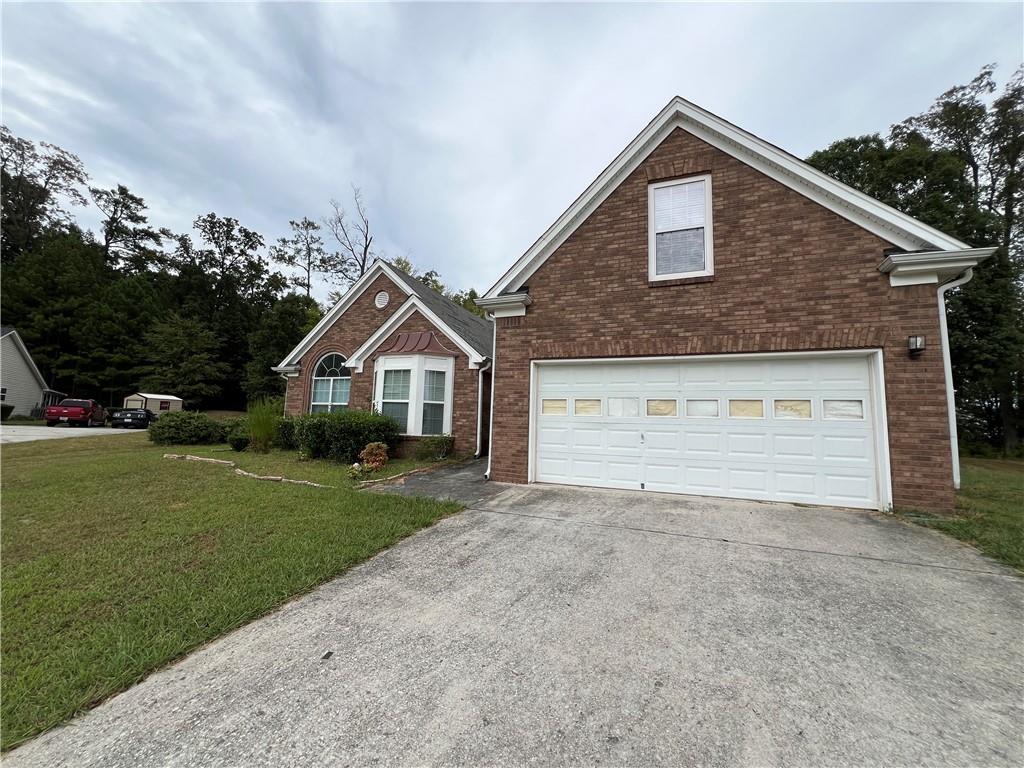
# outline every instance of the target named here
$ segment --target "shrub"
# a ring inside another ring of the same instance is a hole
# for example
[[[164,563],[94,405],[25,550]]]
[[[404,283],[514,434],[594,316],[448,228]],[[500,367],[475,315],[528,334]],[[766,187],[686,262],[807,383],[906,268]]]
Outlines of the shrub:
[[[274,445],[283,450],[296,450],[298,447],[295,436],[295,420],[287,416],[283,416],[278,419]]]
[[[247,419],[241,418],[235,418],[222,422],[226,435],[226,441],[233,450],[239,452],[243,451],[249,446],[250,442],[249,429]]]
[[[13,412],[14,408],[14,405],[5,403],[6,404],[0,405],[0,420],[7,421]]]
[[[367,445],[359,454],[359,458],[364,466],[369,471],[377,471],[385,467],[388,460],[388,449],[387,445],[381,442],[374,442]]]
[[[295,441],[299,449],[310,458],[326,458],[349,464],[355,462],[360,451],[370,443],[379,442],[393,448],[400,438],[400,427],[394,419],[378,413],[359,410],[347,410],[329,414],[313,414],[300,417],[294,420]]]
[[[280,417],[281,406],[279,402],[265,399],[261,399],[250,405],[247,418],[248,428],[249,446],[256,452],[265,453],[269,451],[276,436]]]
[[[235,431],[227,435],[227,441],[232,450],[238,452],[245,451],[250,444],[250,438],[248,433]]]
[[[417,459],[424,460],[440,460],[448,457],[452,452],[454,445],[454,439],[452,435],[439,435],[424,438],[417,442],[415,449],[415,455]]]
[[[173,411],[163,415],[150,425],[148,431],[149,439],[156,444],[180,444],[184,445],[211,444],[223,442],[226,434],[224,426],[215,421],[205,414],[191,411]]]

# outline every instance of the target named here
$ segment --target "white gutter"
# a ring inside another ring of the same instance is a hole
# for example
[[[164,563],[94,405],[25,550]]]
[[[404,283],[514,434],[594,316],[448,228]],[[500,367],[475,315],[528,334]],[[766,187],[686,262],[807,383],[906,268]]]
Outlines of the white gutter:
[[[492,352],[490,368],[491,372],[491,388],[488,443],[488,457],[487,468],[485,472],[485,478],[490,481],[491,475],[491,465],[493,454],[493,419],[496,388],[495,383],[496,359],[497,345],[496,340],[497,336],[496,332],[497,326],[496,319],[493,314],[490,315],[493,325]]]
[[[478,419],[475,458],[481,457],[481,441],[483,417],[482,407],[483,405],[483,373],[491,368],[489,361],[478,370]],[[493,394],[493,385],[492,387],[492,396]]]
[[[945,295],[947,291],[965,284],[971,280],[973,275],[973,268],[968,268],[960,277],[942,285],[938,289],[940,333],[946,389],[947,405],[954,488],[958,490],[961,485],[961,480],[956,415],[955,396],[953,384],[946,312]]]

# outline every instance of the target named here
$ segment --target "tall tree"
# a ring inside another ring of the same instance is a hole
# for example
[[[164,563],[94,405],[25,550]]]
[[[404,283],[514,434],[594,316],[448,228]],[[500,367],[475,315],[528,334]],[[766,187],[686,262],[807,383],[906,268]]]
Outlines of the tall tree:
[[[1024,69],[1014,73],[999,96],[990,98],[997,90],[991,65],[966,85],[954,87],[939,97],[930,109],[893,127],[887,139],[876,135],[841,140],[807,158],[812,165],[933,226],[972,244],[1000,246],[994,256],[975,269],[975,278],[949,298],[950,348],[958,400],[961,438],[967,445],[987,442],[1009,453],[1017,450],[1024,425],[1024,257],[1022,253],[1022,208],[1024,204]]]
[[[283,394],[285,381],[271,369],[276,365],[293,349],[321,318],[321,311],[315,300],[306,295],[291,293],[280,298],[261,318],[249,337],[248,342],[250,356],[246,366],[244,389],[249,402],[264,397],[275,397]]]
[[[291,220],[289,224],[293,233],[290,238],[280,238],[277,244],[271,248],[271,256],[277,262],[300,270],[300,275],[290,280],[294,286],[304,289],[306,296],[310,295],[314,275],[331,271],[335,264],[335,260],[326,251],[320,232],[320,225],[305,216],[299,221]]]
[[[108,262],[122,265],[132,272],[139,272],[149,267],[162,241],[161,233],[149,226],[146,214],[147,206],[142,198],[134,194],[125,186],[120,184],[111,189],[89,188],[90,194],[94,203],[104,216],[101,227],[103,253]]]
[[[45,227],[66,227],[70,222],[70,216],[64,205],[83,205],[87,202],[80,189],[88,179],[81,161],[76,155],[50,143],[42,142],[37,145],[30,140],[15,136],[6,126],[0,126],[0,205],[4,222],[2,230],[3,238],[1,244],[4,261],[13,258],[30,247],[42,234]]]
[[[330,202],[332,213],[324,219],[324,224],[337,243],[338,250],[334,256],[331,267],[333,281],[341,288],[346,288],[361,277],[372,264],[375,258],[369,215],[359,188],[353,185],[352,189],[353,197],[354,215],[350,214],[341,203],[333,199]]]
[[[220,361],[220,344],[215,334],[197,320],[172,313],[165,319],[157,322],[145,336],[148,360],[139,369],[140,387],[152,391],[176,395],[183,398],[189,406],[196,407],[209,405],[218,399],[230,370],[228,365]]]

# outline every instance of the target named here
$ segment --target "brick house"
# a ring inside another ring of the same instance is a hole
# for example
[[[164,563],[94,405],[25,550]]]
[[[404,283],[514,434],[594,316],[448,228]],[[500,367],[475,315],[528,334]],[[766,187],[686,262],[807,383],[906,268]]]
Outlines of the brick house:
[[[971,247],[822,174],[799,159],[678,97],[649,124],[478,302],[495,320],[494,385],[488,477],[497,481],[557,483],[880,509],[894,506],[951,512],[959,473],[944,302],[945,291],[970,279],[972,267],[995,250]],[[293,411],[304,410],[308,382],[300,377],[289,391]]]
[[[373,409],[397,418],[410,442],[427,435],[452,434],[456,454],[481,456],[488,444],[491,351],[494,324],[460,307],[427,286],[384,261],[377,261],[274,370],[286,377],[285,412],[290,415],[334,411],[349,408]]]

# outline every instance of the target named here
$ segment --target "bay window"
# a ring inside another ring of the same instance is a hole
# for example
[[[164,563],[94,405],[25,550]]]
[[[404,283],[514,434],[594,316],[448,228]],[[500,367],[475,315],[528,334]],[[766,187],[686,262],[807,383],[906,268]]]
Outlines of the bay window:
[[[388,355],[377,359],[375,363],[375,406],[382,414],[390,416],[400,423],[402,434],[417,436],[446,434],[451,433],[454,368],[454,358],[424,355],[392,356]]]

